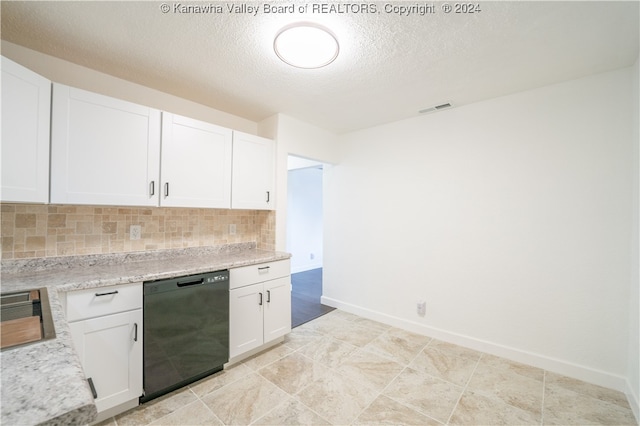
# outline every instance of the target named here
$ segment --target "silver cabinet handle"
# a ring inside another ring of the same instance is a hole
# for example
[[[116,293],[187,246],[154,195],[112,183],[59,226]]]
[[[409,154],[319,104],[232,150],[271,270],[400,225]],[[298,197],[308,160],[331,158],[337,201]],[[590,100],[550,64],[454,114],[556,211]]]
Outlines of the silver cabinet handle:
[[[270,290],[267,290],[267,303],[270,303]]]
[[[150,184],[150,196],[156,195],[155,194],[155,181],[151,181]]]
[[[259,294],[259,305],[262,306],[263,304],[263,294],[261,291]]]
[[[166,182],[165,185],[165,197],[168,197],[169,195],[169,182]]]
[[[266,202],[269,203],[270,201],[270,191],[267,191],[266,194]]]
[[[138,324],[136,323],[134,323],[134,342],[137,342],[138,340]]]
[[[269,270],[270,268],[270,266],[266,266],[264,267],[259,267],[258,270],[260,271]]]

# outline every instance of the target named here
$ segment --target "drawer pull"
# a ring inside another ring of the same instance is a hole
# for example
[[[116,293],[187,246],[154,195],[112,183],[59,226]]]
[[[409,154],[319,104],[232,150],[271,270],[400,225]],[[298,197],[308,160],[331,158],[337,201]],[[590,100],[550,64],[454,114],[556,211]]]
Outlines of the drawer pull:
[[[95,296],[98,297],[103,296],[119,294],[118,293],[117,289],[116,291],[109,292],[103,293],[95,293]]]
[[[87,379],[89,385],[94,399],[97,399],[98,396],[93,382],[91,377]]]
[[[259,266],[258,271],[262,271],[269,270],[270,268],[270,266],[266,266],[264,267],[260,267]]]

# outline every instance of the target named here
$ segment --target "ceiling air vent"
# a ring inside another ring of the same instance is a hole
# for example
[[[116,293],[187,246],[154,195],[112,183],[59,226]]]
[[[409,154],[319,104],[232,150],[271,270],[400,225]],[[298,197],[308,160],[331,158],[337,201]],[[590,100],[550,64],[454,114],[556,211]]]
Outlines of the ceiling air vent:
[[[428,108],[418,111],[420,114],[424,114],[442,110],[444,109],[451,108],[453,105],[450,103],[445,103],[443,104]]]

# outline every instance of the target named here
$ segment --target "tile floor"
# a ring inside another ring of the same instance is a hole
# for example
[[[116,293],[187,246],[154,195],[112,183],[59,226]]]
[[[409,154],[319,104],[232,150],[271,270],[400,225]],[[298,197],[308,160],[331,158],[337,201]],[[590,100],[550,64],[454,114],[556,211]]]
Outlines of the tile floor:
[[[624,395],[614,391],[398,329],[336,310],[292,330],[283,343],[188,387],[150,402],[106,421],[103,425],[328,425],[373,425],[377,424],[436,425],[442,424],[479,425],[516,424],[585,425],[589,424],[632,425],[637,424]]]

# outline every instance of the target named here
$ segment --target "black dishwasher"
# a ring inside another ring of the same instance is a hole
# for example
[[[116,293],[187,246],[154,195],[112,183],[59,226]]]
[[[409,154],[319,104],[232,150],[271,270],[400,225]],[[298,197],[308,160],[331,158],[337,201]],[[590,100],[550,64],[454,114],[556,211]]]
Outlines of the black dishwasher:
[[[229,272],[226,270],[169,279],[144,282],[143,316],[144,386],[144,395],[139,399],[141,403],[150,400],[223,369],[223,364],[228,361],[229,349]]]

